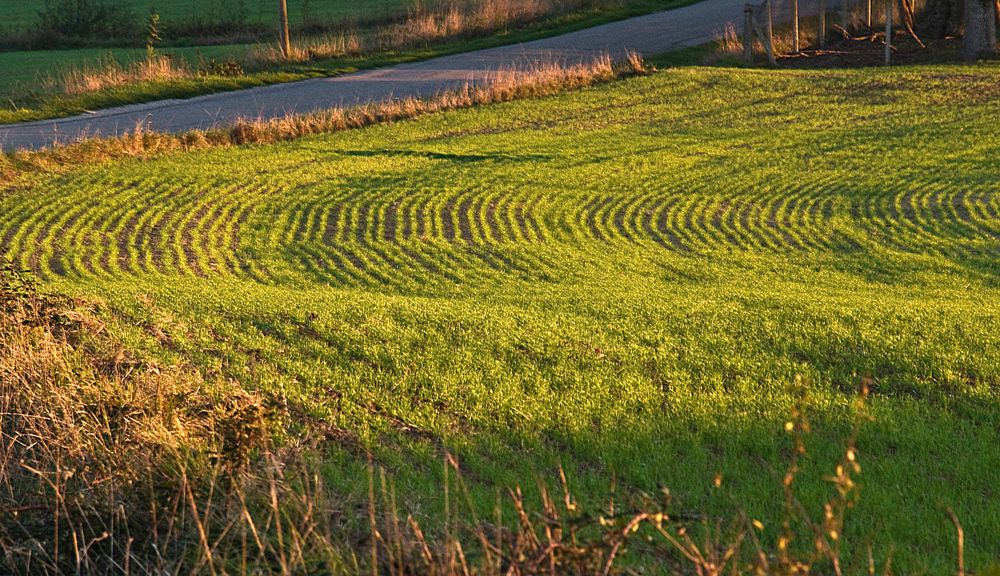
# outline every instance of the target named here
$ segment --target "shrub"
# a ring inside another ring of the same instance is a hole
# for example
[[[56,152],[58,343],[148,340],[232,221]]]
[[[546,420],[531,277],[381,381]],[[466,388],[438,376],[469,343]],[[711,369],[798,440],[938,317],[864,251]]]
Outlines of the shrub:
[[[135,38],[139,32],[134,15],[127,5],[111,0],[46,0],[44,9],[39,12],[39,31],[43,34],[56,35],[71,39],[124,38]]]
[[[199,66],[199,73],[203,75],[231,77],[240,77],[245,75],[245,71],[242,64],[234,58],[228,58],[223,60],[212,59],[206,60],[202,60]]]

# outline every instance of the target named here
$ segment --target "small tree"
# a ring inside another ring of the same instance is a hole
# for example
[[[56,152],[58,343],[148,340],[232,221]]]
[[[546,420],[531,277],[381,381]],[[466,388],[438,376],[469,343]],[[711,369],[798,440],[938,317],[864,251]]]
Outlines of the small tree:
[[[155,7],[151,7],[149,18],[147,22],[147,38],[146,42],[147,60],[153,60],[156,56],[156,44],[162,40],[161,33],[160,16]]]

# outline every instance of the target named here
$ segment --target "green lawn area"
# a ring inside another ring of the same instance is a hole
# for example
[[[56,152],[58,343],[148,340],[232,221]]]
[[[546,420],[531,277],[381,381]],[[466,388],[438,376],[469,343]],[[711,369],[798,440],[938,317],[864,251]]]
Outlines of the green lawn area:
[[[817,507],[850,429],[852,395],[863,376],[874,380],[870,422],[859,434],[861,496],[845,527],[846,555],[866,574],[865,544],[871,541],[880,564],[891,551],[894,574],[953,572],[955,544],[944,508],[953,507],[965,527],[967,564],[978,569],[1000,557],[1000,192],[1000,140],[996,136],[1000,65],[836,71],[773,71],[680,67],[556,97],[471,109],[285,143],[104,163],[57,175],[31,174],[0,196],[0,246],[20,265],[35,270],[49,289],[101,300],[111,329],[133,350],[271,395],[355,435],[390,473],[404,507],[430,526],[440,519],[441,446],[458,455],[477,502],[489,510],[497,487],[552,479],[563,464],[580,500],[597,508],[615,477],[620,498],[669,486],[681,511],[727,516],[735,504],[709,487],[716,472],[772,542],[780,526],[780,480],[790,440],[782,428],[797,397],[790,385],[801,375],[808,391],[814,428],[799,485],[801,500]],[[332,440],[323,445],[326,476],[350,501],[366,501],[365,463]]]

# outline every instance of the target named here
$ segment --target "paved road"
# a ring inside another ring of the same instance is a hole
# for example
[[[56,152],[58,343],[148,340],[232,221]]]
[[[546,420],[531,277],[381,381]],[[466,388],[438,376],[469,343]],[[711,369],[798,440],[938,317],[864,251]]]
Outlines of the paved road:
[[[619,58],[627,49],[650,55],[701,44],[712,39],[730,22],[742,22],[744,0],[705,0],[690,6],[616,22],[547,39],[443,57],[421,62],[327,78],[322,78],[179,100],[170,100],[108,109],[70,118],[0,126],[0,149],[35,149],[86,137],[116,135],[133,130],[140,123],[155,131],[176,132],[226,125],[240,118],[271,118],[340,106],[414,96],[425,97],[488,79],[490,73],[499,69],[514,69],[545,61],[574,62],[589,60],[604,52]]]

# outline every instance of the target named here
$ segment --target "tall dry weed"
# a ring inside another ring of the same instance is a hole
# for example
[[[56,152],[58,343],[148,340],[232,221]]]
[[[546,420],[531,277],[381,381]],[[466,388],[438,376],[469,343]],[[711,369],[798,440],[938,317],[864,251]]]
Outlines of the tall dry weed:
[[[174,80],[193,77],[196,73],[191,67],[168,56],[156,54],[141,60],[124,65],[112,56],[104,57],[94,64],[86,64],[77,68],[69,68],[44,82],[44,88],[48,91],[53,91],[72,96],[146,82]]]
[[[383,49],[395,49],[444,39],[502,30],[549,16],[574,10],[585,4],[584,0],[479,0],[469,3],[450,3],[435,9],[429,9],[419,3],[411,10],[403,22],[381,28],[377,33],[378,45]]]

